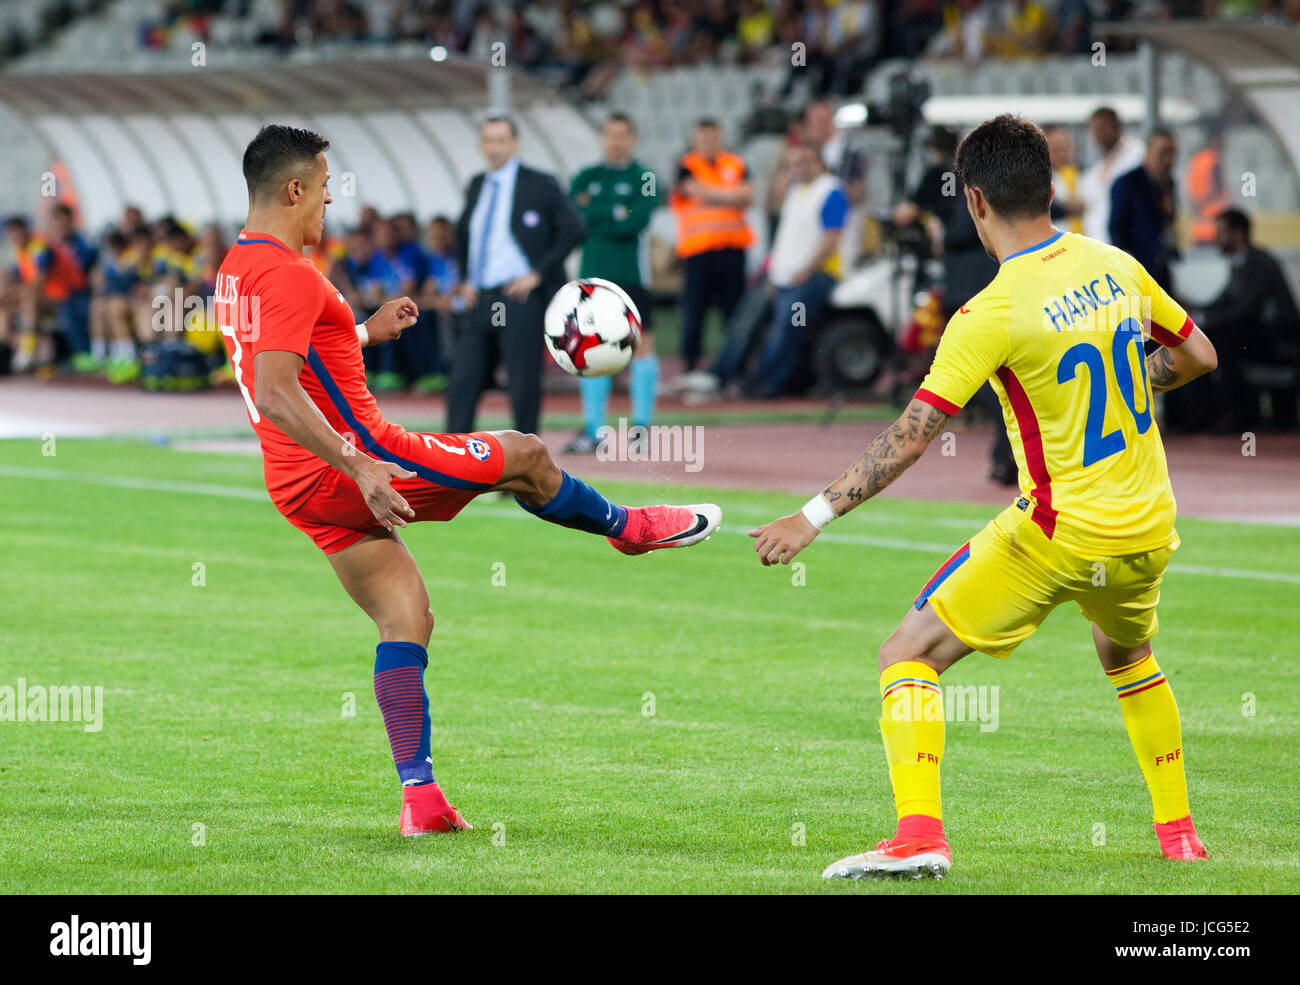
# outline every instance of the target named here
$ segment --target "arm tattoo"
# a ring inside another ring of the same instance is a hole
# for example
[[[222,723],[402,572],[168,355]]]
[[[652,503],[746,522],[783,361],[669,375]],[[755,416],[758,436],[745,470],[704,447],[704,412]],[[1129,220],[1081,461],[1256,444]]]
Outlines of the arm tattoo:
[[[1174,366],[1174,356],[1170,349],[1161,346],[1148,356],[1146,364],[1148,380],[1153,390],[1158,392],[1176,387],[1179,381],[1178,374]]]
[[[938,435],[949,420],[948,415],[924,402],[913,399],[902,416],[876,437],[854,465],[822,492],[838,516],[842,515],[865,500],[873,497],[889,485],[918,459],[930,442]]]

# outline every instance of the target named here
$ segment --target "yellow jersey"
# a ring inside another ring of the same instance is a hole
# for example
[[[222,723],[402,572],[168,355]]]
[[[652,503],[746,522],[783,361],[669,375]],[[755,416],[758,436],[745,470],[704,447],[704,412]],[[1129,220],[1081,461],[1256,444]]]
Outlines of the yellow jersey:
[[[915,396],[952,416],[988,381],[998,395],[1020,475],[1021,498],[1018,503],[1056,544],[1085,557],[1113,557],[1155,550],[1174,542],[1176,507],[1146,375],[1144,340],[1177,347],[1192,333],[1192,320],[1133,257],[1116,248],[1078,234],[1059,231],[1045,241],[1005,258],[994,280],[955,314],[945,328],[932,367]]]

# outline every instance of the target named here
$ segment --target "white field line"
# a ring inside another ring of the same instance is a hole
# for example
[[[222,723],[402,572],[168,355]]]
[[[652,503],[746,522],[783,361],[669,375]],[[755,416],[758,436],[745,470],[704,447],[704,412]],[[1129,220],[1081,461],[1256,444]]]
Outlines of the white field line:
[[[0,478],[71,481],[116,487],[267,502],[268,496],[264,490],[246,487],[127,476],[118,476],[43,468],[0,465]],[[824,542],[935,554],[949,554],[959,545],[954,542],[940,543],[900,538],[886,538],[827,530],[818,536]],[[1300,585],[1300,574],[1294,573],[1173,563],[1168,567],[1169,572],[1216,578],[1240,579]],[[473,505],[473,513],[502,518],[532,518],[516,508],[504,508],[481,502]],[[982,526],[979,521],[950,520],[942,526],[959,526],[974,533]],[[719,533],[747,536],[748,526],[725,524],[718,528]],[[748,515],[759,515],[756,507],[744,507],[729,511]],[[867,515],[885,522],[901,523],[905,521],[876,514]]]
[[[174,492],[258,501],[267,501],[269,497],[265,490],[225,485],[187,482],[172,480],[98,474],[56,469],[0,465],[0,477],[23,479],[75,481],[90,484],[164,492]]]

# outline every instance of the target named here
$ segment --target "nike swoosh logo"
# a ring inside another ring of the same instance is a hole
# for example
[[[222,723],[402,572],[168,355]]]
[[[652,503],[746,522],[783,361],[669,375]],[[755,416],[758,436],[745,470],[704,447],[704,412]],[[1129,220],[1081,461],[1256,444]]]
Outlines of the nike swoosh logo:
[[[687,530],[650,543],[659,544],[668,543],[676,540],[690,537],[702,532],[708,525],[708,521],[707,517],[697,513],[695,522],[691,528]]]

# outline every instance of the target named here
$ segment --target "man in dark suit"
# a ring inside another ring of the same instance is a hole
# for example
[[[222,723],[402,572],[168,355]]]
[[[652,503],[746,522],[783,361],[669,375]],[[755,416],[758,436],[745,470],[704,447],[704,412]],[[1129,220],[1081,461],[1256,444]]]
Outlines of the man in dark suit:
[[[1296,424],[1296,378],[1300,360],[1300,313],[1283,269],[1273,255],[1251,243],[1251,219],[1241,210],[1228,209],[1216,217],[1216,245],[1230,262],[1230,277],[1225,289],[1205,309],[1202,322],[1220,354],[1219,370],[1210,378],[1226,417],[1221,423],[1235,431],[1259,426],[1259,390],[1268,390],[1273,398],[1273,426],[1292,430]],[[1264,379],[1251,379],[1261,373]]]
[[[466,304],[468,316],[458,341],[448,392],[448,432],[471,432],[480,395],[490,383],[499,361],[505,361],[515,429],[526,434],[538,431],[543,351],[543,314],[552,293],[565,282],[564,259],[581,241],[586,230],[580,216],[553,176],[519,164],[516,124],[508,116],[496,115],[487,118],[480,127],[480,145],[489,169],[474,176],[467,187],[465,205],[457,225],[458,263],[464,279],[457,289]]]
[[[1169,292],[1172,283],[1170,261],[1177,258],[1176,233],[1176,194],[1172,175],[1177,155],[1176,143],[1170,131],[1157,127],[1149,136],[1142,165],[1117,178],[1111,188],[1111,204],[1109,230],[1112,243],[1138,260],[1160,286]]]

